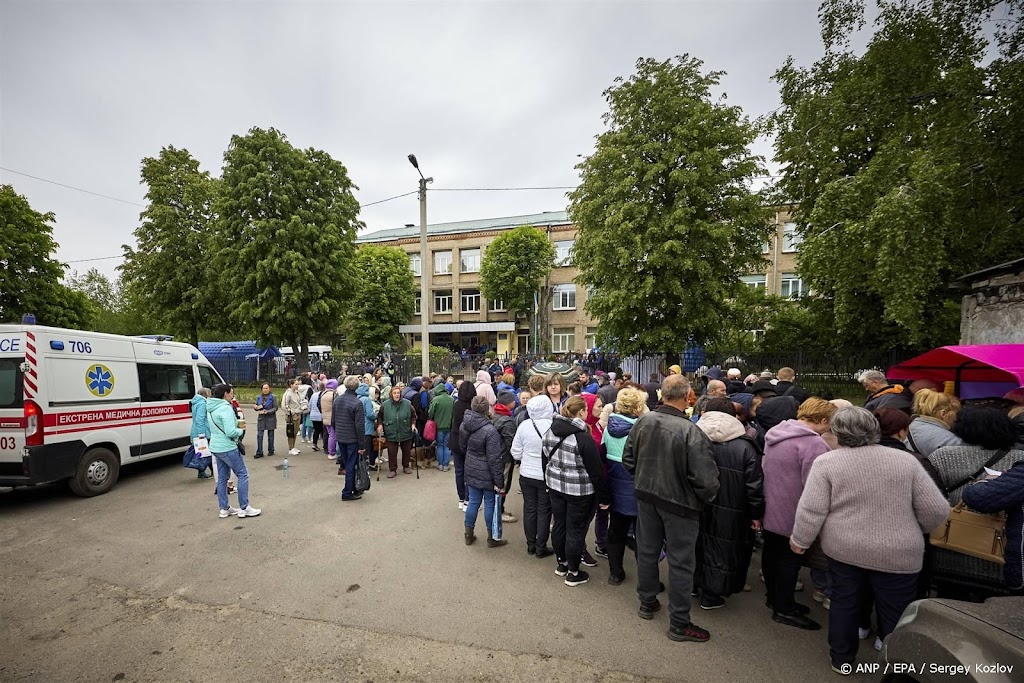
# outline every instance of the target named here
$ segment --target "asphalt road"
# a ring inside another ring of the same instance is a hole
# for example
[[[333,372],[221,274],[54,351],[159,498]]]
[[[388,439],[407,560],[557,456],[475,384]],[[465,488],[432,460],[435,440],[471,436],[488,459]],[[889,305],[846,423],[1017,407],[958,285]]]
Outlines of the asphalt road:
[[[340,502],[342,479],[324,455],[308,449],[291,459],[290,478],[281,476],[282,428],[276,458],[249,459],[252,504],[263,509],[261,517],[219,519],[212,480],[199,481],[174,458],[127,467],[110,494],[81,500],[59,485],[0,492],[0,681],[531,681],[818,681],[836,676],[829,668],[825,631],[805,632],[772,623],[757,576],[758,554],[750,578],[755,591],[732,597],[726,608],[692,615],[713,636],[707,644],[668,641],[665,609],[650,623],[636,617],[635,573],[627,556],[627,582],[618,588],[606,584],[607,564],[601,557],[588,585],[569,589],[553,572],[555,561],[527,556],[520,523],[506,525],[509,547],[489,550],[481,540],[466,548],[452,473],[428,471],[376,482],[360,502]],[[827,613],[810,600],[809,590],[799,599],[813,606],[812,616],[826,624]],[[511,494],[508,508],[519,516],[522,497]],[[860,661],[877,661],[877,653],[866,646]],[[252,431],[247,440],[250,454],[255,451]]]

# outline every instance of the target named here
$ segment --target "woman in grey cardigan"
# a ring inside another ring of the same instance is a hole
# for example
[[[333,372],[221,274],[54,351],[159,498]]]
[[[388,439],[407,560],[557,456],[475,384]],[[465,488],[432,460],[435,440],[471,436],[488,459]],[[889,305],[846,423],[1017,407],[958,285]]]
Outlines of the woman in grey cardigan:
[[[914,418],[910,426],[906,441],[911,450],[923,456],[928,456],[940,447],[962,444],[962,440],[950,430],[960,409],[960,402],[956,397],[929,389],[921,389],[914,395],[913,410]]]
[[[862,603],[869,589],[877,610],[878,636],[883,640],[894,629],[905,608],[915,599],[924,553],[923,531],[934,530],[948,518],[949,505],[917,460],[911,454],[878,445],[881,437],[877,419],[864,408],[850,407],[837,411],[830,424],[841,448],[814,459],[798,507],[790,545],[794,553],[803,554],[820,534],[822,551],[828,556],[832,592],[828,635],[832,668],[841,673],[856,660]]]
[[[928,457],[938,474],[950,506],[960,502],[963,489],[970,482],[983,476],[985,467],[995,471],[1006,471],[1019,461],[1024,460],[1024,451],[1015,449],[1016,433],[1012,420],[1001,410],[989,407],[965,406],[958,414],[952,431],[963,440],[963,445],[940,447]],[[940,597],[965,600],[980,601],[1003,591],[1002,567],[996,563],[937,547],[932,552],[933,579]]]

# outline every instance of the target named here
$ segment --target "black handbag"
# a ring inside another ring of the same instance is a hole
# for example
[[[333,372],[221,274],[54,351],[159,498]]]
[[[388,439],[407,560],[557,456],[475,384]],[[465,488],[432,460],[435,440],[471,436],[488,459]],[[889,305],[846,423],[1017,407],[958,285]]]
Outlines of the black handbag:
[[[289,416],[288,421],[286,425],[286,438],[293,438],[296,436],[295,431],[295,424]]]

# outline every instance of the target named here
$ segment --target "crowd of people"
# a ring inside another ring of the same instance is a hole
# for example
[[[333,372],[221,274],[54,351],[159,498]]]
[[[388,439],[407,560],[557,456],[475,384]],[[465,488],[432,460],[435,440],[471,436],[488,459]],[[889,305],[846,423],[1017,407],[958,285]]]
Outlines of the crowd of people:
[[[751,589],[747,578],[755,550],[760,550],[760,575],[772,621],[792,628],[819,630],[809,606],[796,601],[801,569],[808,566],[816,600],[828,610],[828,644],[833,670],[845,674],[862,641],[874,635],[878,649],[911,601],[929,595],[975,600],[1024,592],[1022,533],[1024,525],[1024,389],[1008,393],[1002,405],[964,405],[939,382],[890,383],[880,371],[865,372],[860,379],[867,395],[863,406],[813,395],[789,368],[744,378],[738,369],[709,369],[696,388],[677,365],[641,384],[628,374],[595,372],[577,365],[568,384],[562,374],[516,374],[515,368],[486,365],[470,381],[438,376],[413,378],[406,387],[382,371],[333,379],[308,374],[292,381],[279,402],[266,384],[257,400],[257,457],[273,454],[277,412],[284,410],[291,454],[299,452],[299,443],[322,447],[346,477],[341,500],[359,500],[351,479],[358,458],[386,449],[388,458],[373,459],[371,467],[387,467],[388,478],[410,473],[414,448],[432,447],[439,472],[453,470],[465,545],[474,545],[482,506],[488,549],[509,544],[497,521],[518,522],[501,504],[514,489],[522,495],[522,528],[529,556],[554,559],[554,572],[569,588],[588,584],[596,555],[608,559],[608,583],[617,587],[630,580],[626,552],[633,551],[639,618],[653,619],[662,608],[658,595],[667,591],[669,639],[706,642],[711,635],[690,619],[693,605],[707,611],[727,607],[731,596]],[[1004,565],[930,545],[928,534],[942,526],[960,500],[980,512],[1008,512]],[[211,422],[224,430],[209,443],[219,469],[217,490],[221,516],[251,516],[244,462],[231,447],[241,432],[222,405],[231,388],[220,384],[206,400]],[[236,472],[240,508],[228,505],[226,486],[229,472]],[[668,587],[659,581],[661,561],[668,564]],[[593,556],[586,543],[591,527],[596,541]]]

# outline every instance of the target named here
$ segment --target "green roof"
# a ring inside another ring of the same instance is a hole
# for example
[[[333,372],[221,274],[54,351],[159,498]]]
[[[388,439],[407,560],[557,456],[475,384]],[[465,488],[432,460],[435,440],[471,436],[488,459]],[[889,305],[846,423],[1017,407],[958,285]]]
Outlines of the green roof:
[[[428,224],[427,229],[428,235],[437,235],[466,233],[508,229],[524,226],[564,225],[571,223],[566,211],[552,211],[535,214],[447,223]],[[371,232],[357,237],[355,242],[360,243],[384,242],[420,236],[420,228],[417,226],[388,229]]]

